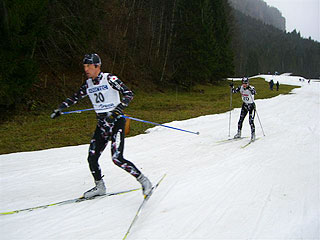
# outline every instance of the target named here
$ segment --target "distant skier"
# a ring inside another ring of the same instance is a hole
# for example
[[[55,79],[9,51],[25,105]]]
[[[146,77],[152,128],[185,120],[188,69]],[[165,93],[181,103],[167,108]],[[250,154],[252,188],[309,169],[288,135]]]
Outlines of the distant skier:
[[[236,88],[235,89],[232,82],[230,85],[232,93],[236,93],[240,92],[243,102],[239,121],[238,122],[238,129],[237,134],[233,137],[236,138],[241,138],[241,133],[243,122],[248,112],[249,112],[249,122],[251,129],[251,141],[255,141],[255,131],[254,118],[255,114],[254,113],[255,109],[254,96],[256,93],[254,86],[250,86],[249,83],[249,79],[245,77],[242,80],[242,85]]]
[[[97,126],[89,147],[88,161],[91,172],[95,181],[95,187],[84,193],[84,198],[90,198],[99,195],[104,195],[106,192],[106,188],[102,178],[101,171],[98,160],[103,151],[107,145],[108,141],[111,140],[111,153],[113,162],[136,178],[138,182],[142,185],[143,195],[147,195],[151,192],[152,185],[148,178],[141,173],[134,164],[123,157],[125,132],[125,118],[121,117],[124,107],[125,109],[133,98],[133,92],[117,77],[109,73],[103,73],[101,70],[101,58],[96,54],[86,54],[83,60],[83,64],[84,70],[88,78],[74,95],[68,98],[51,115],[52,120],[61,115],[62,110],[76,103],[84,97],[89,96],[97,116]],[[120,92],[122,95],[122,100],[120,100]]]
[[[280,87],[279,81],[277,81],[276,86],[276,91],[279,91],[279,85]]]
[[[273,91],[274,82],[272,78],[269,83],[270,89],[271,90]]]

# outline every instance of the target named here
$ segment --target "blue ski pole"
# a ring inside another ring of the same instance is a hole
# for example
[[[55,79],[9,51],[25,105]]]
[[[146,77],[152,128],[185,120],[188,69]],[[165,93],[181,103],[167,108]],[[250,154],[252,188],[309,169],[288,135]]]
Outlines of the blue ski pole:
[[[89,108],[91,109],[85,109],[72,111],[66,112],[61,112],[62,115],[65,114],[77,113],[81,113],[85,111],[90,111],[95,109],[93,108]]]
[[[194,132],[182,129],[169,126],[166,125],[153,122],[139,119],[138,118],[128,117],[130,116],[121,115],[121,117],[129,119],[146,123],[148,123],[159,126],[166,127],[172,129],[181,131],[198,135],[201,134],[198,132]],[[85,111],[90,111],[95,109],[93,108],[89,108],[91,109],[85,109],[72,111],[66,112],[61,112],[62,116],[64,114],[78,113],[81,113]]]
[[[124,118],[125,118],[133,120],[142,122],[147,123],[148,123],[159,126],[166,127],[172,129],[181,131],[194,134],[198,135],[201,133],[197,132],[194,132],[182,129],[169,126],[162,124],[157,123],[149,121],[143,120],[136,118],[131,117],[123,115],[120,115]]]

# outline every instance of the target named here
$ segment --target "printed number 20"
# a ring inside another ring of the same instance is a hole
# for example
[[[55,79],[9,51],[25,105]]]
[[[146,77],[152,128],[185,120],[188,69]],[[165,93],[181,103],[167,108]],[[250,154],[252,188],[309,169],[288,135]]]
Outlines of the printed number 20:
[[[94,94],[96,98],[96,103],[104,102],[104,100],[105,100],[103,95],[100,91],[99,93],[96,93]]]

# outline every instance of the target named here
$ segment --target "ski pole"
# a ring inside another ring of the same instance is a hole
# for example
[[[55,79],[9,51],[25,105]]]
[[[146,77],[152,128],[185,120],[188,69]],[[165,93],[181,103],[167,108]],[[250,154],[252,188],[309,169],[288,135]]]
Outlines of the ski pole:
[[[186,132],[198,135],[201,133],[197,132],[194,132],[182,129],[169,126],[153,122],[139,119],[138,118],[128,117],[130,116],[121,115],[121,117],[129,119],[146,123],[150,123],[151,124],[160,126],[170,128],[172,129]],[[95,110],[93,109],[95,108],[91,108],[89,109],[85,109],[72,111],[66,112],[61,112],[61,114],[66,114],[77,113],[81,113],[85,111]]]
[[[230,108],[229,123],[229,132],[228,137],[230,137],[230,133],[231,123],[231,118],[232,104],[232,87],[230,90]]]
[[[169,126],[162,124],[157,123],[149,121],[143,120],[136,118],[131,117],[123,115],[120,115],[124,118],[130,119],[133,120],[142,122],[147,123],[148,123],[159,126],[166,127],[172,129],[181,131],[194,134],[198,135],[201,133],[197,132],[194,132],[187,130],[182,129]]]
[[[265,134],[262,126],[258,112],[255,107],[255,110],[257,114],[260,125],[263,133],[263,136],[265,136]]]
[[[85,109],[72,111],[66,112],[61,112],[62,115],[65,114],[77,113],[81,113],[85,111],[90,111],[95,109],[93,108],[89,108],[91,109]]]
[[[255,111],[257,114],[257,115],[259,122],[260,125],[263,133],[263,136],[265,136],[265,134],[262,126],[258,112],[256,108],[256,105],[255,107]],[[252,96],[250,93],[250,96],[254,104],[254,101]]]

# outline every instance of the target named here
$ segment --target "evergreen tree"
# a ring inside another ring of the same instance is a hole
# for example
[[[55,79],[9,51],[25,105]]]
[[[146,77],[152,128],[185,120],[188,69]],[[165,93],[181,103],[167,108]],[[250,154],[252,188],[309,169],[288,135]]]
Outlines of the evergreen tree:
[[[227,76],[228,73],[232,72],[232,53],[230,47],[230,39],[228,25],[226,18],[226,5],[224,0],[202,0],[198,1],[188,0],[180,0],[178,4],[175,25],[175,36],[174,43],[173,60],[175,67],[175,73],[174,78],[178,84],[188,88],[197,83],[213,82]]]
[[[42,23],[46,11],[45,7],[47,2],[43,0],[22,1],[16,0],[2,0],[0,8],[1,18],[0,63],[0,107],[3,108],[12,107],[23,99],[24,94],[36,79],[38,72],[37,62],[34,56],[37,43],[45,31],[44,27]]]
[[[214,25],[214,35],[217,40],[217,48],[218,54],[216,54],[219,67],[215,73],[214,80],[218,80],[222,78],[228,77],[234,73],[234,55],[233,51],[231,47],[232,40],[232,36],[231,31],[229,25],[233,25],[233,19],[232,15],[231,8],[228,3],[228,1],[222,0],[211,0],[212,7],[215,18]]]

